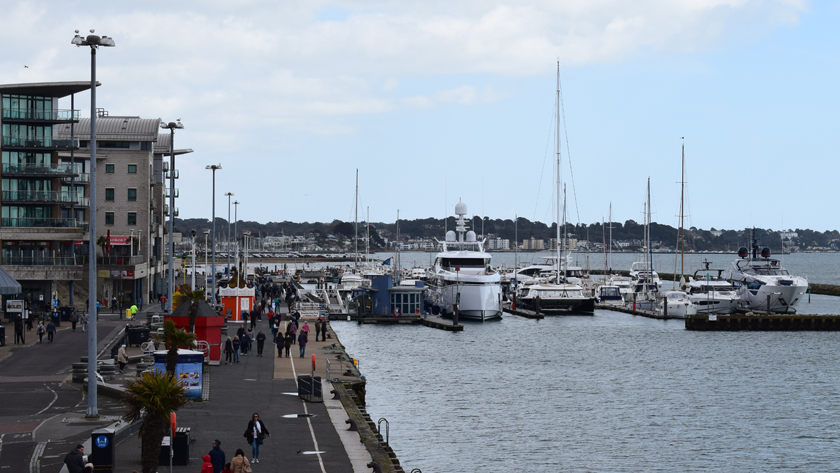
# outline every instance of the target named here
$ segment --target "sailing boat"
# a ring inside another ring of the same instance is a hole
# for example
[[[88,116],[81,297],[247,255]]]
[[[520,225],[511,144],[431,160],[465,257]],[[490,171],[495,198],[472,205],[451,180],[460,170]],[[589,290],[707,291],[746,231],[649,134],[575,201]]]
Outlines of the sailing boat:
[[[643,262],[636,262],[632,264],[630,274],[634,287],[633,301],[631,302],[633,310],[656,310],[656,299],[661,283],[658,274],[653,270],[652,255],[652,246],[650,230],[651,218],[650,189],[650,178],[648,178],[647,185],[647,199],[645,203],[645,215],[644,246],[645,250]]]
[[[518,299],[523,309],[549,314],[573,313],[578,314],[593,314],[595,307],[595,298],[585,294],[584,290],[580,285],[568,283],[565,277],[565,265],[561,253],[565,244],[561,237],[560,228],[561,224],[565,227],[565,189],[563,204],[563,215],[561,223],[560,186],[561,182],[560,173],[561,168],[560,151],[560,78],[558,61],[557,72],[557,100],[556,149],[556,208],[557,212],[556,257],[556,273],[551,283],[540,278],[524,283],[519,290]]]

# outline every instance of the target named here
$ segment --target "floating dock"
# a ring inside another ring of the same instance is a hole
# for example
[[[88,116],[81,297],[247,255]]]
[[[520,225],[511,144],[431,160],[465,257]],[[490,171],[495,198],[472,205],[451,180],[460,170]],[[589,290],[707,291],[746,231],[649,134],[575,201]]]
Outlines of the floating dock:
[[[449,331],[459,332],[464,330],[464,325],[460,324],[453,324],[451,320],[447,320],[440,317],[432,315],[424,316],[406,316],[396,317],[392,316],[384,317],[378,317],[370,315],[365,315],[360,322],[356,316],[351,316],[351,319],[362,324],[395,324],[422,325],[433,328]],[[333,320],[340,320],[342,317],[333,317]]]
[[[620,306],[605,304],[596,304],[596,308],[606,310],[621,312],[650,318],[663,320],[676,319],[681,319],[684,317],[665,316],[653,311],[639,310],[635,310]]]
[[[730,314],[726,315],[702,314],[690,315],[685,320],[685,326],[688,330],[711,331],[840,331],[840,316],[834,315],[756,314],[752,313],[744,314]]]
[[[544,314],[537,313],[533,311],[528,310],[516,309],[511,309],[508,305],[502,310],[506,313],[514,315],[531,319],[537,319],[537,320],[545,318]]]

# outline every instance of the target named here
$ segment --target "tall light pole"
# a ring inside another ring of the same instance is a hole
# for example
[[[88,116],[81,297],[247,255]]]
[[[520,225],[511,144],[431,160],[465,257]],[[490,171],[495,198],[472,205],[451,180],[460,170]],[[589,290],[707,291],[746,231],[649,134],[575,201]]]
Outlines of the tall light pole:
[[[215,241],[216,237],[215,222],[215,171],[222,169],[221,163],[217,165],[207,165],[206,168],[212,170],[212,241],[212,275],[211,298],[211,305],[215,310],[216,304],[216,299],[215,295],[216,287],[216,279],[215,281],[216,274]]]
[[[238,219],[238,208],[239,202],[234,200],[234,234],[233,232],[234,248],[236,253],[235,264],[238,269],[239,256],[238,233],[237,225]]]
[[[174,240],[173,236],[174,228],[174,215],[175,209],[174,205],[175,191],[174,183],[175,175],[175,164],[174,135],[175,129],[183,129],[184,127],[179,118],[176,122],[169,122],[167,123],[161,122],[160,127],[164,129],[169,129],[171,134],[170,137],[170,197],[169,220],[168,228],[169,236],[168,275],[167,311],[171,314],[173,306],[174,282],[174,269],[173,265],[174,251]]]
[[[191,287],[191,291],[196,291],[195,280],[195,248],[196,242],[195,238],[196,234],[195,230],[191,230],[192,242],[192,272]]]
[[[99,47],[114,47],[115,43],[112,38],[105,36],[100,37],[91,29],[90,34],[84,38],[80,37],[77,29],[71,43],[77,46],[89,46],[91,51],[91,116],[90,128],[91,132],[90,141],[90,214],[88,259],[89,269],[88,277],[89,289],[88,309],[89,319],[88,346],[88,380],[96,380],[97,356],[97,323],[98,315],[96,310],[97,296],[97,280],[96,247],[97,234],[96,221],[96,52]],[[88,404],[86,417],[99,417],[97,405],[97,382],[88,382]]]
[[[228,214],[228,232],[226,249],[227,251],[227,268],[228,278],[232,277],[231,276],[230,267],[230,253],[231,231],[231,218],[230,214],[231,210],[230,208],[231,202],[231,197],[235,195],[231,192],[228,192],[224,194],[229,198]]]
[[[205,288],[205,301],[207,297],[207,283],[206,285],[207,280],[206,276],[207,270],[207,255],[208,251],[207,238],[210,231],[209,229],[204,231],[205,240],[204,263],[204,272],[203,270],[204,278],[203,285]]]

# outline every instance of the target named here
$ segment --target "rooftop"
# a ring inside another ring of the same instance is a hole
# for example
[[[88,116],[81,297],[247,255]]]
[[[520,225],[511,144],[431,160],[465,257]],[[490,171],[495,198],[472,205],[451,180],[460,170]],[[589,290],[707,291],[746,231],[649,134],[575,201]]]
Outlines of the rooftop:
[[[15,84],[4,84],[0,85],[0,93],[5,94],[10,94],[59,98],[65,97],[69,95],[89,90],[91,85],[90,81],[76,81],[74,82],[51,82],[37,83]],[[97,81],[97,86],[102,85]]]

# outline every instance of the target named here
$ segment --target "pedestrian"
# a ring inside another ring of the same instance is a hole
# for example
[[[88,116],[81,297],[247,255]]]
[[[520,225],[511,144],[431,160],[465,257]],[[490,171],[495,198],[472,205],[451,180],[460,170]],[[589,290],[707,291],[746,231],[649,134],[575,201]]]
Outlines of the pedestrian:
[[[303,358],[305,354],[305,348],[308,340],[308,336],[306,331],[301,330],[301,331],[298,337],[298,341],[300,348],[300,357]]]
[[[118,355],[117,359],[119,364],[119,369],[120,373],[124,373],[127,363],[126,344],[122,344],[118,351]]]
[[[46,330],[49,343],[53,343],[54,339],[54,335],[56,331],[56,327],[53,321],[51,320],[47,323]]]
[[[325,319],[326,318],[321,318],[320,326],[321,330],[322,337],[322,341],[326,341],[327,333],[327,323]]]
[[[279,324],[276,318],[274,318],[272,313],[272,316],[270,317],[271,325],[271,329],[273,336],[273,342],[271,343],[277,343],[277,336],[279,328]]]
[[[291,319],[287,327],[288,332],[292,334],[292,343],[294,346],[295,342],[295,337],[297,333],[297,328],[295,323],[293,319]]]
[[[257,316],[256,311],[252,310],[251,311],[249,315],[250,319],[250,327],[251,329],[255,328],[257,319]]]
[[[256,337],[257,343],[257,356],[262,357],[263,350],[265,341],[267,337],[266,336],[266,335],[261,331],[260,330]]]
[[[240,362],[240,356],[241,342],[239,337],[234,337],[232,342],[233,346],[234,360],[235,364]]]
[[[98,315],[101,309],[101,306],[99,302],[97,300],[96,305],[96,311],[97,315]]]
[[[255,463],[259,463],[260,447],[266,437],[270,437],[270,434],[264,423],[259,418],[258,413],[254,413],[249,423],[244,435],[252,446],[253,457],[252,462]]]
[[[320,340],[319,339],[321,334],[321,327],[319,321],[317,321],[313,324],[315,325],[316,338],[316,342]]]
[[[67,467],[69,473],[80,473],[84,470],[85,466],[83,457],[84,453],[84,448],[82,444],[77,444],[75,448],[70,451],[64,458],[64,462]]]
[[[244,334],[240,339],[240,348],[242,355],[247,356],[250,348],[250,342],[247,334]]]
[[[25,343],[24,335],[23,330],[23,322],[22,317],[19,313],[15,318],[14,322],[15,340],[15,344],[21,343]]]
[[[213,473],[221,473],[224,467],[225,463],[225,456],[224,452],[220,449],[221,441],[217,439],[212,442],[212,448],[208,455],[210,456],[210,462],[212,463]]]
[[[288,332],[287,332],[285,337],[284,339],[284,343],[285,353],[287,358],[290,357],[290,348],[294,339],[294,335],[292,333]]]
[[[134,319],[138,311],[138,308],[136,304],[132,304],[132,305],[130,308],[131,314],[131,318]]]
[[[165,295],[161,295],[159,299],[160,304],[162,312],[164,309],[165,311],[166,297]]]
[[[232,473],[251,473],[251,468],[250,463],[247,458],[246,458],[242,449],[237,449],[234,457],[231,462],[231,468]]]
[[[248,330],[247,328],[246,333],[251,340],[254,340],[255,336],[253,327],[248,327]]]
[[[95,468],[94,464],[90,463],[86,463],[82,472],[83,473],[94,473],[94,468]]]
[[[223,473],[233,473],[231,469],[231,463],[229,462],[224,465],[224,469],[220,472]]]
[[[75,311],[72,311],[70,317],[71,327],[72,325],[72,331],[75,331],[78,320],[78,317]]]
[[[276,344],[277,350],[278,355],[277,356],[282,358],[283,354],[284,344],[283,340],[285,339],[283,338],[279,339]]]
[[[204,462],[200,471],[200,473],[214,473],[214,470],[213,465],[210,460],[211,460],[211,458],[209,454],[208,455],[204,455],[202,458],[203,462]]]
[[[308,323],[309,322],[304,321],[303,325],[301,329],[301,330],[307,334],[307,338],[310,330]]]
[[[83,313],[81,316],[80,321],[81,319],[82,329],[85,333],[88,326],[88,317],[86,313]]]
[[[117,309],[117,300],[116,296],[113,296],[111,300],[111,304],[112,312],[115,313],[116,313]]]
[[[32,330],[33,326],[34,316],[33,314],[30,310],[26,319],[26,323],[27,331],[28,331]]]
[[[231,337],[227,337],[224,348],[225,354],[225,364],[231,364],[233,361],[233,343]]]
[[[37,333],[39,337],[39,343],[42,343],[43,336],[45,332],[45,328],[42,321],[40,321],[38,325],[37,332]]]

